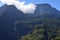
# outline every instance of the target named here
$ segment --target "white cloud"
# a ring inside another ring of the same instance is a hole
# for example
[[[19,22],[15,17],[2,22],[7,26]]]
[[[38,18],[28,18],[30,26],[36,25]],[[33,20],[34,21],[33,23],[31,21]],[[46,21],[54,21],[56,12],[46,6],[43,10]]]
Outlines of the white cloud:
[[[34,13],[35,9],[36,9],[36,5],[31,3],[27,5],[26,6],[24,1],[22,2],[21,2],[18,0],[0,0],[1,2],[6,4],[9,5],[14,5],[16,8],[24,13]]]

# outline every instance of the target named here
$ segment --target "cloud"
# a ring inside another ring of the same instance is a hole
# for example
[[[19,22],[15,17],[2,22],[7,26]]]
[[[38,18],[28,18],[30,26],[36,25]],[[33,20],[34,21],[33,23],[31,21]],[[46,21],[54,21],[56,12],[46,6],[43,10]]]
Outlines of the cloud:
[[[25,2],[26,1],[21,2],[18,0],[0,0],[2,3],[9,5],[14,5],[16,8],[24,13],[34,13],[35,9],[36,9],[36,5],[32,3],[26,5]]]

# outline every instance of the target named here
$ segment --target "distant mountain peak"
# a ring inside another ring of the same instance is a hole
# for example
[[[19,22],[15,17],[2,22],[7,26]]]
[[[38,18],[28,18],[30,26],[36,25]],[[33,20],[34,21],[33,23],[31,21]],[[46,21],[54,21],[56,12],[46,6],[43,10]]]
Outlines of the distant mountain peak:
[[[46,14],[50,14],[55,12],[53,11],[59,11],[57,9],[53,8],[50,4],[46,3],[44,4],[37,4],[36,11],[35,9],[35,14],[39,14],[37,15],[41,14],[39,15],[43,14],[41,15]]]
[[[19,10],[17,10],[17,8],[13,5],[5,5],[1,7],[0,10],[0,14],[3,15],[7,14],[6,15],[8,14],[11,15],[9,14],[14,15],[22,14],[24,13]]]
[[[47,3],[43,4],[35,4],[38,6],[42,6],[43,7],[44,6],[51,7],[51,5]]]

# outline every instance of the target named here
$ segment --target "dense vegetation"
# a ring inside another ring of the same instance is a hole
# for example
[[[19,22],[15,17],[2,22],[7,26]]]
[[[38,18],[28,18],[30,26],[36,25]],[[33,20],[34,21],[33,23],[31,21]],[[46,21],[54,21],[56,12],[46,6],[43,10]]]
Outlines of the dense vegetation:
[[[33,26],[33,30],[32,30],[26,35],[22,36],[20,40],[60,40],[60,19],[54,18],[35,18],[33,19],[32,17],[31,19],[22,21],[19,23],[22,23],[28,25],[29,24],[31,26]],[[29,27],[30,26],[28,26],[28,27]]]

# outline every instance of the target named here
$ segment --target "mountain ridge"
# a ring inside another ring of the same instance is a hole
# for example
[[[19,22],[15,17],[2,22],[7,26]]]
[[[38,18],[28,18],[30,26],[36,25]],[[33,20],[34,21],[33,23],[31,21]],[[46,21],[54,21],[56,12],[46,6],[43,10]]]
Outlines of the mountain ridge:
[[[58,11],[58,10],[50,5],[51,4],[46,3],[44,4],[36,4],[37,6],[35,11],[34,14],[40,14],[40,15],[45,13],[49,13],[54,10]],[[8,7],[12,7],[12,6],[17,10],[21,12],[21,11],[17,9],[14,5],[5,5],[1,7],[0,8],[3,8],[2,9],[2,10],[6,7],[8,10]],[[52,9],[53,9],[53,10],[52,11]],[[36,13],[36,11],[37,11],[37,12]],[[23,12],[22,11],[22,13],[23,13]],[[25,14],[25,13],[24,12],[24,14]],[[1,10],[1,9],[0,9],[0,10]]]

